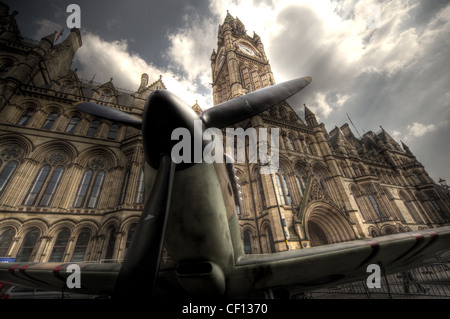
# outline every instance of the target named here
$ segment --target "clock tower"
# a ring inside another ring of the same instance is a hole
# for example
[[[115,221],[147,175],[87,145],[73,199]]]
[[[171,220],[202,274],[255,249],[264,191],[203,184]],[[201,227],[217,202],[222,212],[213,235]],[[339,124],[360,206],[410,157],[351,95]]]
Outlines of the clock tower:
[[[252,37],[247,35],[244,24],[237,18],[232,17],[228,11],[223,24],[219,26],[218,35],[218,44],[217,51],[213,50],[211,57],[212,78],[214,105],[216,105],[236,97],[261,88],[267,86],[275,84],[274,78],[260,38],[255,32]]]

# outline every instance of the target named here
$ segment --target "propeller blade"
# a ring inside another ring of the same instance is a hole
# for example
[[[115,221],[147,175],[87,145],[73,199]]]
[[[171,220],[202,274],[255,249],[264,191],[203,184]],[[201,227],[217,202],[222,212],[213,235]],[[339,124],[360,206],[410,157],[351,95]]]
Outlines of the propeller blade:
[[[118,298],[135,298],[139,299],[144,298],[151,298],[153,295],[159,268],[170,204],[172,187],[174,177],[175,165],[172,161],[170,155],[163,154],[161,158],[158,172],[152,190],[146,200],[144,209],[137,226],[131,243],[127,251],[115,285],[113,297]]]
[[[89,114],[110,120],[118,123],[123,124],[134,127],[140,130],[142,125],[142,120],[127,113],[119,110],[117,110],[107,106],[88,102],[81,102],[76,104],[75,103],[75,107],[81,111],[85,112]]]
[[[252,117],[283,101],[290,97],[301,90],[309,84],[313,79],[309,76],[297,79],[296,79],[260,89],[256,91],[243,95],[206,110],[202,113],[200,117],[203,121],[206,127],[224,128],[240,122],[244,120]]]

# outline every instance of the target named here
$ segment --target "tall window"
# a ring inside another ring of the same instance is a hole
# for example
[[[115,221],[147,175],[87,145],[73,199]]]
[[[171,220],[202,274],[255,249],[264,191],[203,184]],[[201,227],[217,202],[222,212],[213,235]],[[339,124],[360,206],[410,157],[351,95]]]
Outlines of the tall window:
[[[361,206],[361,204],[360,200],[362,195],[361,194],[355,187],[352,187],[351,190],[353,197],[361,214],[365,221],[369,221],[373,219],[369,217],[366,210]]]
[[[282,175],[282,181],[283,191],[286,198],[286,201],[287,205],[292,205],[292,199],[289,190],[287,180],[285,175]]]
[[[246,230],[244,233],[244,250],[245,254],[251,254],[252,252],[251,238],[251,234],[249,230]]]
[[[262,181],[262,176],[261,174],[257,174],[258,186],[259,193],[261,200],[262,208],[266,208],[266,201],[265,196],[264,189]]]
[[[96,133],[99,126],[100,122],[96,120],[93,120],[91,124],[87,133],[87,136],[92,137],[94,137]]]
[[[126,253],[126,252],[130,245],[133,238],[134,233],[136,228],[136,224],[133,224],[128,231],[126,244],[125,251],[125,255]]]
[[[53,198],[60,183],[62,176],[64,172],[64,168],[62,167],[57,167],[53,172],[53,173],[49,181],[42,197],[39,203],[39,206],[49,206]]]
[[[99,198],[101,194],[103,187],[104,180],[106,175],[105,171],[100,171],[95,175],[93,170],[89,168],[85,173],[79,186],[78,191],[73,204],[73,207],[78,208],[84,207],[89,208],[96,208],[98,203]]]
[[[5,190],[7,185],[14,173],[18,165],[17,162],[14,161],[12,162],[7,163],[3,169],[0,173],[0,196],[4,190]],[[0,160],[0,168],[1,166],[2,162]]]
[[[423,223],[423,222],[413,206],[412,202],[409,200],[407,198],[404,193],[400,193],[400,198],[403,202],[409,213],[413,219],[416,223]]]
[[[49,174],[51,169],[51,165],[46,165],[40,169],[36,177],[35,178],[33,183],[24,202],[24,205],[29,206],[33,205],[35,202]]]
[[[107,138],[110,139],[114,140],[116,138],[119,127],[117,124],[112,124],[109,129],[109,130]]]
[[[51,254],[49,260],[49,262],[62,262],[64,258],[64,254],[66,250],[70,235],[70,231],[67,229],[65,229],[60,232],[59,233],[57,237]]]
[[[116,231],[114,226],[110,226],[109,231],[109,236],[106,249],[105,259],[112,259],[113,256],[116,239]]]
[[[303,181],[297,176],[295,176],[296,181],[299,191],[299,192],[302,198],[304,195],[304,190],[305,186],[303,185]]]
[[[141,169],[139,177],[137,190],[136,193],[136,197],[135,202],[138,203],[143,203],[144,201],[144,169]]]
[[[291,150],[295,150],[296,149],[295,146],[294,141],[291,136],[288,136],[287,138],[289,147]]]
[[[16,257],[16,262],[26,262],[30,261],[30,259],[35,248],[37,242],[40,235],[40,231],[36,228],[32,228],[26,235],[23,240],[22,244]]]
[[[285,175],[281,174],[282,175],[276,174],[276,178],[278,189],[279,196],[282,205],[292,205],[292,199],[289,190],[287,182]]]
[[[127,193],[128,184],[130,173],[130,168],[128,168],[125,174],[125,177],[123,181],[122,188],[119,200],[119,205],[120,205],[124,204],[126,195]]]
[[[26,126],[26,125],[34,114],[35,112],[35,108],[33,107],[28,107],[16,124],[20,126]]]
[[[77,125],[80,120],[81,119],[77,116],[73,116],[70,120],[66,128],[65,132],[68,133],[72,133],[74,132]]]
[[[277,192],[278,197],[281,205],[285,205],[286,203],[285,199],[281,182],[280,176],[278,174],[274,175],[276,176]]]
[[[45,129],[51,129],[58,116],[58,113],[56,112],[52,112],[47,116],[46,120],[43,125],[42,128]]]
[[[374,210],[378,218],[383,218],[384,216],[383,212],[382,211],[379,206],[377,201],[373,195],[369,187],[367,189],[366,187],[366,192],[372,207]]]
[[[313,152],[310,144],[306,139],[305,141],[305,145],[307,153],[313,155]]]
[[[78,190],[73,206],[76,207],[82,207],[85,201],[87,194],[92,178],[93,174],[93,170],[90,170],[86,171],[79,186]]]
[[[88,203],[87,207],[89,208],[93,208],[97,207],[98,201],[100,195],[102,190],[105,177],[105,173],[104,171],[100,171],[97,175],[92,190]]]
[[[28,206],[33,206],[37,201],[40,197],[39,206],[49,206],[53,198],[60,183],[64,170],[61,166],[54,168],[50,178],[48,178],[53,168],[49,165],[44,165],[39,171],[32,185],[29,190],[27,195],[24,201],[23,205]],[[41,194],[42,190],[45,185],[45,191]]]
[[[273,235],[271,229],[271,228],[268,224],[264,229],[263,233],[267,236],[266,237],[268,247],[268,252],[271,253],[275,252],[276,251],[275,246]]]
[[[82,229],[82,230],[78,236],[76,244],[73,253],[71,261],[74,262],[80,262],[85,260],[85,256],[89,242],[91,235],[91,231],[86,228]]]
[[[0,257],[7,256],[9,250],[12,244],[13,239],[15,234],[15,231],[14,230],[10,228],[3,232],[0,236]]]

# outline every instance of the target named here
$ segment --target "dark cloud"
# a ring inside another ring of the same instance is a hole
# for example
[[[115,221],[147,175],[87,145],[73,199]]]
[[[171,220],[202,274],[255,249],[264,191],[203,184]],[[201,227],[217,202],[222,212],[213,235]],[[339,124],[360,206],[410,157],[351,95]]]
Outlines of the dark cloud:
[[[277,19],[283,30],[272,38],[269,55],[274,69],[282,70],[285,79],[303,75],[312,75],[313,81],[307,89],[290,101],[299,114],[303,115],[303,103],[308,104],[325,124],[328,130],[348,122],[347,112],[361,134],[370,130],[379,131],[381,125],[398,140],[402,139],[424,164],[432,177],[436,180],[440,177],[450,179],[448,140],[450,129],[450,65],[447,61],[450,51],[450,25],[448,1],[418,2],[412,1],[403,7],[397,6],[382,7],[382,25],[377,29],[360,32],[361,46],[355,46],[355,52],[343,42],[356,33],[343,33],[338,30],[330,30],[321,14],[305,5],[292,6],[278,13]],[[344,20],[356,18],[352,1],[339,1],[336,11]],[[349,62],[348,55],[356,52],[356,58]],[[337,104],[339,100],[344,101],[341,106]]]
[[[101,60],[86,58],[95,51],[116,50],[116,55],[133,61],[133,78],[139,78],[140,67],[167,74],[182,80],[178,85],[172,84],[177,91],[186,86],[189,92],[199,92],[207,107],[211,89],[205,85],[209,77],[209,56],[216,43],[217,25],[223,21],[227,9],[242,20],[252,32],[259,19],[266,19],[264,25],[254,30],[261,36],[277,82],[310,74],[314,80],[301,94],[289,100],[297,111],[303,117],[303,103],[307,103],[329,130],[348,121],[347,112],[361,134],[370,130],[377,131],[380,124],[397,140],[402,139],[424,164],[435,181],[440,177],[450,180],[448,138],[450,131],[450,51],[450,2],[441,0],[405,1],[338,0],[329,2],[335,7],[310,1],[274,1],[233,2],[201,0],[177,1],[76,1],[82,8],[82,31],[91,35],[85,42],[96,40],[91,52],[84,51],[83,67],[93,73],[103,72],[106,79],[112,76],[125,82],[135,82],[118,67],[109,68],[95,69],[94,60],[99,67]],[[24,36],[33,38],[54,32],[55,27],[64,24],[67,16],[65,9],[71,1],[44,0],[40,1],[12,0],[6,2],[12,10],[19,10],[18,23]],[[367,23],[367,9],[374,4],[379,6],[381,14],[380,25],[371,28]],[[108,61],[113,62],[116,57],[108,55]]]

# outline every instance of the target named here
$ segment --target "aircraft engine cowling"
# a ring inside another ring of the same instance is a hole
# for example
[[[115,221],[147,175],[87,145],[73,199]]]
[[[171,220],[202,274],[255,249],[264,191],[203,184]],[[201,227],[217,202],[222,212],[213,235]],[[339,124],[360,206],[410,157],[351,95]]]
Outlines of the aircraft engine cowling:
[[[175,272],[180,283],[189,294],[196,295],[212,295],[219,296],[224,294],[225,290],[225,277],[224,273],[220,267],[214,263],[209,261],[204,262],[186,263],[178,264]]]

